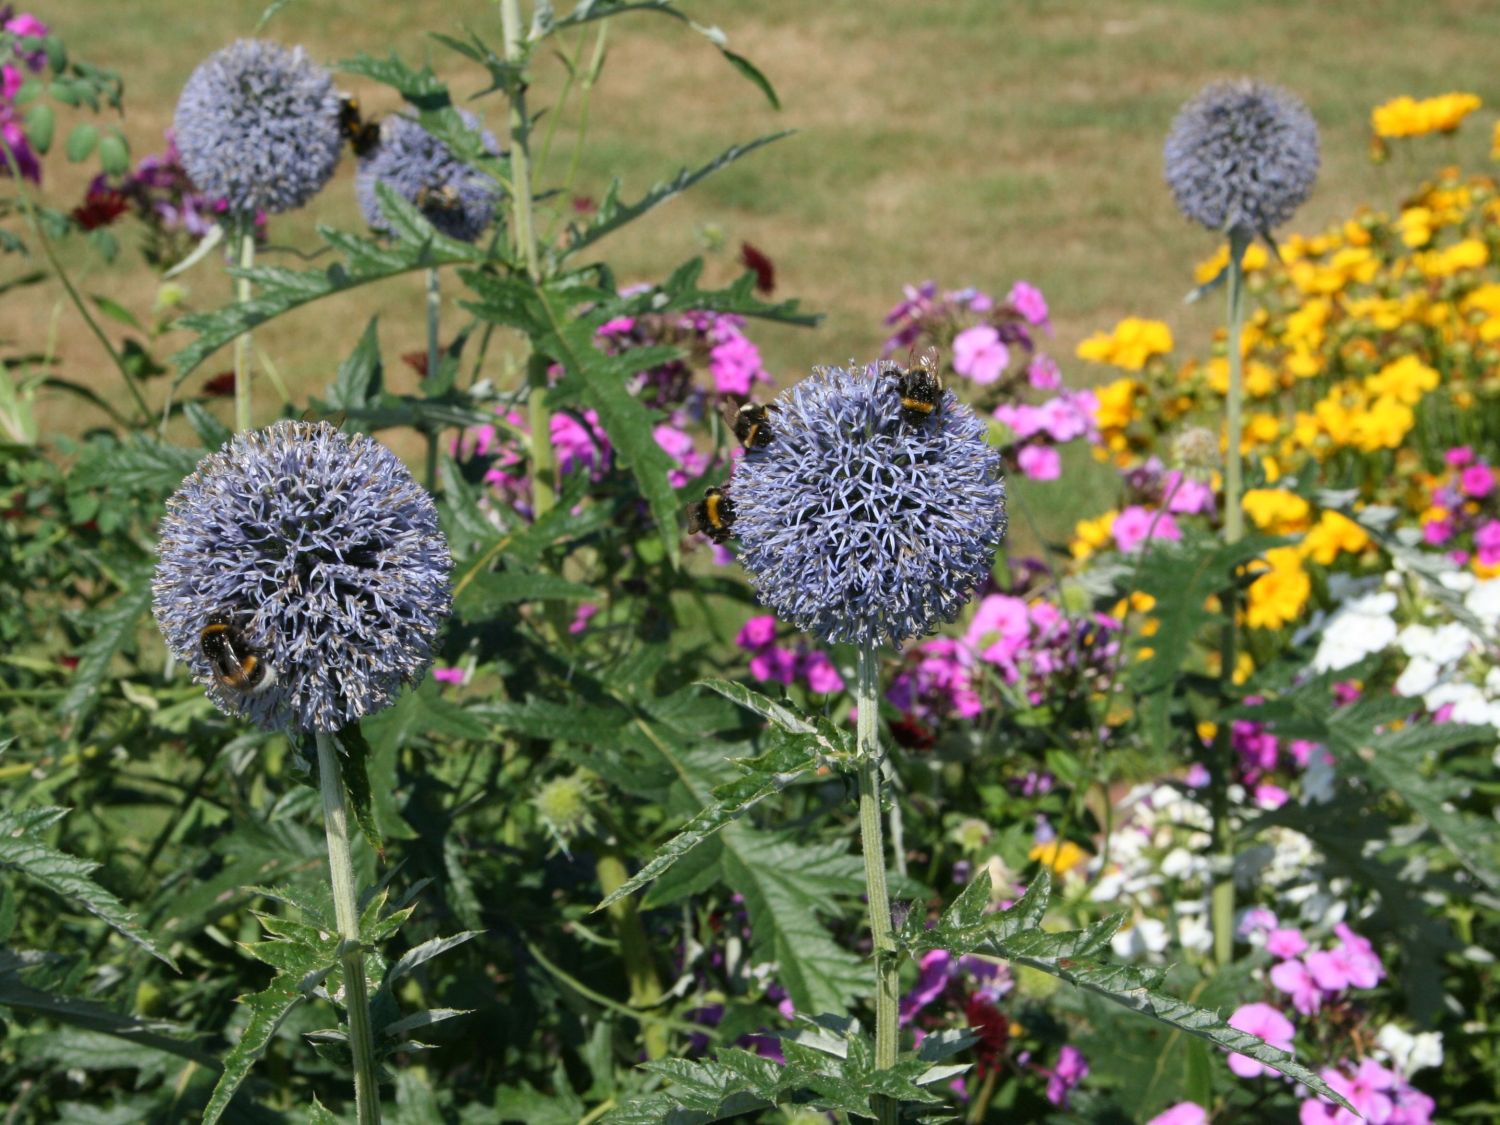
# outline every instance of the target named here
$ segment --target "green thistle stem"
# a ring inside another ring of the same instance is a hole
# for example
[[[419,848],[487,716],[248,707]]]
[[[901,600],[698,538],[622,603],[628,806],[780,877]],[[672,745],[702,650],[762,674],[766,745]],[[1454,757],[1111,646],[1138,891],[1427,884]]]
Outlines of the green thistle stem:
[[[316,736],[321,793],[328,846],[331,888],[338,932],[350,1048],[353,1055],[357,1122],[361,1125],[380,1125],[380,1109],[377,1061],[375,1057],[364,956],[360,935],[360,919],[350,844],[349,821],[338,748],[333,736],[319,731]]]
[[[620,945],[621,956],[625,963],[630,992],[630,1005],[634,1010],[646,1012],[654,1011],[662,1001],[663,991],[651,953],[649,942],[639,916],[636,898],[628,897],[611,904],[607,911]],[[630,872],[618,847],[611,847],[596,859],[596,873],[603,894],[607,897],[627,881]],[[662,1059],[668,1054],[669,1042],[666,1025],[655,1021],[642,1021],[641,1026],[648,1059]]]
[[[236,337],[234,344],[235,404],[236,432],[248,431],[252,424],[251,360],[251,334],[247,331]],[[243,271],[253,267],[255,245],[253,223],[247,221],[238,232],[239,242],[236,263]],[[235,279],[235,299],[237,304],[247,303],[252,297],[251,283],[248,278],[241,276]]]
[[[894,1067],[898,1052],[898,1008],[899,966],[892,932],[881,816],[881,758],[878,729],[878,661],[874,646],[862,646],[858,651],[857,716],[857,740],[859,763],[859,801],[860,829],[876,975],[875,1063],[879,1070]],[[893,1125],[899,1118],[900,1106],[883,1097],[874,1101],[880,1125]]]
[[[426,377],[433,380],[438,377],[441,362],[440,351],[440,327],[441,299],[439,273],[435,267],[426,270],[426,298],[427,358]],[[439,433],[434,430],[428,430],[425,435],[427,444],[426,455],[426,486],[429,492],[436,492]]]
[[[1251,238],[1236,230],[1230,236],[1227,289],[1228,313],[1227,351],[1229,382],[1226,409],[1227,448],[1225,458],[1224,540],[1229,545],[1244,537],[1243,490],[1243,365],[1241,343],[1244,308],[1243,257]],[[1213,847],[1218,861],[1211,893],[1211,919],[1216,963],[1228,965],[1233,956],[1235,897],[1233,877],[1234,844],[1230,824],[1227,792],[1232,770],[1231,724],[1224,722],[1216,733],[1210,770]],[[1226,706],[1233,694],[1238,648],[1237,624],[1238,592],[1232,588],[1226,592],[1224,608],[1225,617],[1221,643],[1221,695]]]
[[[517,252],[525,262],[528,278],[538,286],[542,279],[542,267],[533,214],[532,177],[529,146],[530,124],[525,101],[525,82],[518,78],[508,90],[510,103],[509,128],[512,178],[513,232]],[[528,411],[531,434],[531,475],[534,517],[540,518],[555,505],[554,459],[551,441],[550,411],[545,402],[548,363],[546,357],[533,354],[527,364]],[[517,66],[524,64],[525,53],[519,0],[499,0],[506,61]]]

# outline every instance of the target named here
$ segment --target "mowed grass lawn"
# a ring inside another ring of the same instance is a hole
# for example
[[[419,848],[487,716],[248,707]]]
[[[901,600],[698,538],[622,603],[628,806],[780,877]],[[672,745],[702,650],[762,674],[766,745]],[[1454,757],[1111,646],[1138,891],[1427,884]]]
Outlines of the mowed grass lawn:
[[[687,26],[646,13],[609,21],[606,66],[589,108],[587,144],[566,195],[600,196],[613,175],[623,179],[626,198],[736,142],[785,128],[797,129],[602,245],[623,282],[658,278],[688,255],[707,252],[714,281],[734,277],[737,246],[749,240],[776,261],[779,296],[795,296],[827,318],[818,330],[755,329],[777,377],[791,380],[811,364],[874,356],[884,336],[880,319],[907,283],[933,277],[943,286],[980,285],[1000,294],[1018,277],[1041,286],[1054,310],[1057,354],[1076,383],[1100,375],[1072,357],[1077,340],[1129,313],[1168,319],[1184,347],[1204,348],[1220,313],[1216,302],[1185,309],[1192,265],[1215,248],[1210,235],[1180,219],[1160,178],[1161,141],[1177,107],[1207,81],[1246,74],[1286,85],[1306,99],[1323,128],[1324,173],[1295,227],[1307,231],[1347,216],[1359,202],[1389,205],[1441,162],[1487,167],[1490,126],[1500,105],[1500,6],[1481,2],[1206,0],[1151,3],[1116,0],[821,0],[817,3],[708,1],[681,6],[702,24],[715,24],[771,78],[784,103],[778,113]],[[61,31],[78,56],[116,67],[127,81],[127,130],[137,155],[158,149],[181,85],[201,57],[254,28],[262,3],[71,0],[37,9]],[[497,8],[468,0],[438,6],[327,0],[287,5],[263,34],[307,47],[330,64],[361,51],[430,60],[466,97],[485,83],[423,34],[468,26],[499,46]],[[420,279],[414,276],[288,316],[256,336],[298,394],[324,386],[371,314],[379,314],[388,357],[422,347]],[[1418,139],[1378,168],[1368,160],[1370,106],[1397,94],[1428,95],[1454,89],[1477,92],[1487,104],[1456,137]],[[67,373],[113,388],[113,373],[55,287],[9,294],[0,312],[3,336],[32,343],[55,316]],[[273,221],[273,242],[307,248],[314,221],[359,227],[350,162],[307,211]],[[71,250],[87,291],[108,293],[140,313],[150,310],[157,282],[130,251],[106,268]],[[562,106],[541,187],[562,186],[572,159],[581,111],[576,93]],[[55,153],[48,166],[47,201],[69,207],[82,194],[83,178]],[[228,291],[219,269],[207,262],[186,277],[197,307],[223,301]],[[531,101],[537,109],[553,104],[563,68],[542,56]],[[552,44],[582,65],[596,43],[592,26]],[[377,111],[394,108],[390,92],[350,78],[346,85]],[[474,104],[498,133],[504,129],[504,104],[493,97]],[[52,408],[50,419],[77,427],[85,420],[71,403]],[[227,350],[193,377],[200,380],[230,365]],[[158,346],[163,355],[182,339],[169,334]]]

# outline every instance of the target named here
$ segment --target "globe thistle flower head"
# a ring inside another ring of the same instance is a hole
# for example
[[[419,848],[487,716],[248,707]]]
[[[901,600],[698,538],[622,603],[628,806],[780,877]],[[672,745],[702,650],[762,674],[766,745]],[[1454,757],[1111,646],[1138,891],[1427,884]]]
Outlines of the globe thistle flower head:
[[[170,649],[191,671],[220,709],[272,730],[333,732],[388,705],[402,685],[420,678],[431,663],[433,641],[450,608],[450,556],[432,499],[393,453],[366,435],[344,435],[327,423],[284,422],[238,436],[202,461],[167,503],[153,585],[154,615]],[[207,652],[205,629],[216,621],[230,624],[237,657],[253,656],[266,674],[254,684],[236,686]]]
[[[368,155],[360,159],[356,179],[356,193],[367,222],[378,231],[387,227],[375,187],[380,182],[417,207],[441,234],[466,242],[476,241],[493,220],[501,189],[493,179],[458,159],[449,148],[413,119],[393,114],[381,122],[380,141]],[[493,155],[500,155],[499,144],[490,132],[481,133],[484,148]],[[460,109],[460,116],[470,130],[480,129],[478,117]]]
[[[1172,124],[1165,146],[1165,178],[1183,215],[1216,232],[1266,236],[1289,219],[1310,192],[1320,165],[1319,136],[1315,120],[1300,99],[1278,87],[1245,79],[1209,85],[1183,107]]]
[[[330,73],[308,59],[301,47],[291,49],[265,40],[240,40],[208,57],[191,75],[181,93],[173,121],[183,167],[200,192],[225,199],[232,215],[248,217],[261,210],[277,214],[303,205],[327,183],[337,165],[343,142],[338,123],[340,102]]]
[[[895,366],[884,362],[861,367],[815,369],[813,375],[781,395],[771,408],[773,438],[766,446],[750,449],[735,470],[728,490],[735,506],[734,532],[741,544],[741,560],[759,596],[781,618],[829,643],[898,644],[954,619],[977,586],[986,580],[1007,526],[1000,454],[985,441],[986,425],[950,391],[944,391],[936,409],[917,425],[904,419]]]

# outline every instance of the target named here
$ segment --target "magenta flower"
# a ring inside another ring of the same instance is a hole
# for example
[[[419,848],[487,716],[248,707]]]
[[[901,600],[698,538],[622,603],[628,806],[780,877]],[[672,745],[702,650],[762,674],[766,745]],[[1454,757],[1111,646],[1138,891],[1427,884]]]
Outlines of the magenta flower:
[[[1045,326],[1049,318],[1049,311],[1045,299],[1040,291],[1024,281],[1016,281],[1007,297],[1007,302],[1011,305],[1033,326]]]
[[[1240,1006],[1226,1021],[1232,1027],[1261,1039],[1270,1045],[1291,1052],[1295,1029],[1293,1024],[1280,1011],[1268,1004],[1257,1002]],[[1275,1072],[1249,1056],[1235,1052],[1228,1056],[1228,1065],[1232,1072],[1242,1078],[1252,1078]]]
[[[1047,390],[1058,389],[1061,385],[1061,375],[1057,364],[1051,357],[1044,354],[1037,354],[1027,366],[1027,376],[1029,384],[1036,389]]]
[[[594,479],[599,479],[607,469],[610,456],[610,444],[595,411],[587,410],[583,416],[586,427],[571,414],[560,412],[552,416],[550,427],[552,441],[559,469],[564,475],[579,467],[589,469]]]
[[[1149,1120],[1145,1125],[1207,1125],[1207,1111],[1196,1103],[1182,1102],[1171,1107]]]
[[[1055,1106],[1066,1106],[1069,1093],[1089,1074],[1089,1067],[1083,1054],[1074,1046],[1066,1044],[1061,1049],[1056,1067],[1050,1071],[1046,1092],[1047,1099]]]
[[[1040,405],[1041,426],[1054,441],[1065,442],[1092,435],[1095,428],[1094,419],[1098,408],[1097,397],[1093,392],[1085,390],[1074,393],[1063,393]]]
[[[1301,1104],[1299,1116],[1301,1125],[1390,1125],[1395,1107],[1390,1093],[1397,1084],[1397,1076],[1374,1060],[1364,1059],[1351,1077],[1336,1069],[1326,1068],[1319,1074],[1330,1088],[1348,1100],[1357,1113],[1353,1113],[1317,1097],[1310,1097]]]
[[[1270,970],[1269,978],[1276,989],[1291,996],[1293,1005],[1300,1014],[1314,1015],[1321,1006],[1323,992],[1302,960],[1290,959],[1279,963]]]
[[[1111,530],[1118,550],[1127,554],[1135,551],[1149,538],[1177,541],[1181,539],[1181,533],[1172,515],[1167,512],[1154,512],[1138,505],[1132,505],[1122,510],[1114,521]]]
[[[1491,519],[1479,527],[1473,536],[1479,561],[1488,567],[1500,562],[1500,520]]]
[[[462,684],[464,678],[463,669],[458,667],[434,667],[432,671],[433,678],[442,683]]]
[[[1256,933],[1269,931],[1275,928],[1277,924],[1276,915],[1268,908],[1256,905],[1247,908],[1242,914],[1238,928],[1238,933],[1243,937]]]
[[[748,396],[755,382],[764,375],[759,351],[750,340],[736,331],[715,345],[710,352],[710,372],[713,376],[717,393],[725,395]]]
[[[759,649],[774,642],[776,622],[774,615],[767,614],[753,617],[745,622],[738,634],[735,642],[739,647],[747,649]]]
[[[1211,515],[1215,510],[1215,491],[1208,483],[1184,476],[1177,470],[1170,470],[1163,480],[1165,495],[1169,498],[1165,507],[1171,512],[1181,514],[1198,514]]]
[[[674,488],[684,487],[688,482],[702,475],[707,468],[708,458],[696,449],[692,437],[672,424],[663,422],[653,427],[653,435],[658,445],[677,462],[678,467],[668,471],[668,479]]]
[[[829,694],[844,690],[845,682],[825,652],[815,651],[808,654],[803,663],[803,675],[810,690],[822,694]]]
[[[595,334],[601,336],[625,335],[633,331],[636,323],[635,318],[627,316],[619,316],[611,319],[600,325]]]
[[[798,662],[796,651],[771,644],[753,655],[749,666],[751,674],[759,682],[774,681],[789,685],[795,682]]]
[[[1495,488],[1495,472],[1486,464],[1479,462],[1465,467],[1460,477],[1460,487],[1467,496],[1477,499],[1485,497]]]
[[[1474,453],[1471,447],[1464,445],[1451,448],[1444,453],[1445,462],[1451,467],[1460,468],[1469,464],[1474,460]]]
[[[1425,543],[1430,546],[1442,546],[1451,540],[1455,533],[1455,526],[1452,520],[1444,519],[1438,519],[1425,522],[1422,526],[1422,534]]]
[[[1009,350],[1001,340],[998,330],[991,325],[983,324],[966,329],[954,338],[952,363],[956,372],[982,384],[993,383],[999,379],[1009,362]]]
[[[600,606],[590,603],[583,603],[578,606],[573,619],[569,626],[569,633],[576,635],[585,631],[590,621],[599,611]]]
[[[964,644],[982,660],[1006,667],[1013,667],[1015,656],[1024,645],[1030,631],[1031,622],[1025,601],[1014,596],[995,594],[982,599],[964,637]]]
[[[1017,455],[1017,462],[1021,470],[1028,478],[1036,480],[1055,480],[1061,476],[1061,457],[1057,450],[1051,446],[1029,445],[1022,448]]]
[[[1274,928],[1268,933],[1265,945],[1266,950],[1277,958],[1286,959],[1296,958],[1308,948],[1308,943],[1300,930],[1293,928]]]

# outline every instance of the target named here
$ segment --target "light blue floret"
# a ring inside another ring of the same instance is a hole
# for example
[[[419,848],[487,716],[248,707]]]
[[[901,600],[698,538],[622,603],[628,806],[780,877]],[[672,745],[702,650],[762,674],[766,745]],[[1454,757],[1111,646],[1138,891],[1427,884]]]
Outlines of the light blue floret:
[[[387,227],[374,187],[381,182],[418,208],[441,234],[466,242],[476,241],[493,220],[501,189],[493,179],[458,159],[445,144],[426,131],[417,121],[401,116],[387,116],[381,123],[379,145],[358,163],[356,193],[367,222],[378,231]],[[499,155],[499,146],[492,133],[482,132],[482,144],[492,155]],[[458,111],[468,128],[478,130],[479,119],[466,111]]]
[[[388,705],[402,685],[419,679],[431,664],[435,638],[450,609],[451,558],[432,499],[393,453],[366,435],[344,435],[325,423],[281,422],[263,430],[241,435],[204,459],[168,502],[153,585],[154,613],[170,650],[189,667],[219,708],[269,729],[332,732]],[[214,612],[228,614],[275,671],[273,685],[249,697],[218,686],[200,647],[201,630]]]
[[[986,443],[984,423],[948,391],[934,416],[915,426],[902,421],[899,392],[889,364],[849,368],[821,368],[777,399],[770,415],[774,436],[769,446],[748,451],[730,481],[742,562],[762,601],[782,618],[830,643],[898,645],[952,620],[988,575],[1007,526],[1000,453]]]

